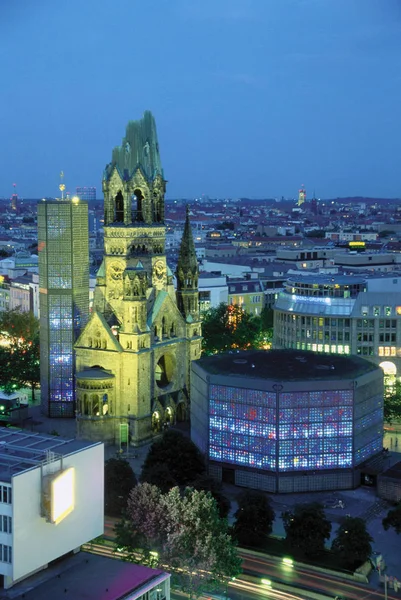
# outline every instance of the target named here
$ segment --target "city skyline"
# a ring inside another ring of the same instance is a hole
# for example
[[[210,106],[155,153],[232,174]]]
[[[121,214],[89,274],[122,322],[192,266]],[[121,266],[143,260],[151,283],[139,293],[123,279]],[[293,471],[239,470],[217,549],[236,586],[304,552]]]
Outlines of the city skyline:
[[[272,0],[205,0],[200,6],[182,0],[149,2],[144,5],[118,0],[113,12],[89,0],[84,7],[75,0],[62,7],[45,0],[37,7],[25,3],[1,8],[0,30],[7,55],[2,78],[9,92],[4,103],[2,130],[4,142],[0,157],[0,196],[11,196],[14,182],[21,197],[50,197],[56,195],[60,170],[64,170],[70,191],[77,186],[96,186],[100,195],[102,171],[109,160],[109,148],[120,143],[126,122],[151,109],[157,119],[163,163],[171,197],[249,197],[253,198],[296,197],[298,188],[304,183],[310,199],[314,188],[319,197],[361,196],[399,198],[401,186],[396,174],[400,156],[399,139],[401,82],[397,60],[401,46],[401,9],[398,1],[360,0],[284,0],[278,4]]]

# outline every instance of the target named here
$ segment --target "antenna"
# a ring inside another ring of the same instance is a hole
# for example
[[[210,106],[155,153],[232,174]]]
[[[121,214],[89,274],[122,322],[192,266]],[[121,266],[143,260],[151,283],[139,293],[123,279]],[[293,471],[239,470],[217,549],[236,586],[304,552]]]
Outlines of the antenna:
[[[62,170],[60,173],[60,181],[59,188],[61,192],[62,196],[62,201],[64,198],[64,191],[66,186],[65,185],[63,181],[64,181],[64,173]]]

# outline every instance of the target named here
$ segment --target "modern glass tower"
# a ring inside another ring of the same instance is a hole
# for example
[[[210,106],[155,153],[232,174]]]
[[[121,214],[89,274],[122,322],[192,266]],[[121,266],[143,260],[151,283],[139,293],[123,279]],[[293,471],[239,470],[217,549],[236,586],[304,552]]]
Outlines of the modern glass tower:
[[[75,417],[74,367],[74,344],[81,330],[88,320],[89,308],[89,254],[88,231],[88,204],[76,198],[59,200],[43,200],[38,203],[38,238],[40,305],[40,355],[41,377],[41,402],[42,412],[50,417]]]

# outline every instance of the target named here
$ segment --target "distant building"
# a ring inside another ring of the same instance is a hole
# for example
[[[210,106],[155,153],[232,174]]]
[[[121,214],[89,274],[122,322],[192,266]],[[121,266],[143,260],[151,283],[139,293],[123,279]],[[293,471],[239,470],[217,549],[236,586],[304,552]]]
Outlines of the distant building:
[[[241,278],[229,278],[227,283],[228,285],[228,303],[231,305],[236,305],[242,308],[246,312],[253,315],[260,315],[264,306],[264,292],[262,283],[259,279],[257,273],[253,273]]]
[[[0,428],[0,503],[1,509],[0,532],[0,574],[3,579],[3,587],[8,588],[37,571],[47,567],[49,563],[79,548],[83,544],[102,534],[104,529],[104,448],[102,443],[91,443],[68,440],[53,436],[38,434],[20,430]],[[49,594],[49,598],[61,597]]]
[[[95,201],[96,199],[96,187],[77,187],[76,190],[76,194],[81,200],[88,201]]]
[[[308,350],[312,352],[363,356],[382,367],[389,382],[401,372],[401,276],[396,274],[383,276],[328,276],[314,275],[304,276],[300,274],[289,277],[274,306],[274,334],[273,347],[279,349]]]
[[[88,206],[86,202],[78,200],[47,200],[38,202],[38,240],[39,262],[40,310],[41,390],[42,411],[50,417],[75,417],[74,364],[73,346],[88,318],[89,312],[89,262],[88,239]]]
[[[221,303],[228,303],[228,294],[227,277],[219,273],[210,273],[202,272],[199,276],[199,281],[198,285],[199,293],[199,309],[201,313],[211,308],[216,308]]]
[[[383,423],[383,371],[375,365],[361,358],[321,355],[297,351],[273,351],[261,351],[230,353],[200,359],[192,364],[191,387],[191,438],[208,460],[210,474],[219,480],[241,486],[277,493],[291,493],[354,488],[360,484],[369,468],[369,461],[382,453]]]

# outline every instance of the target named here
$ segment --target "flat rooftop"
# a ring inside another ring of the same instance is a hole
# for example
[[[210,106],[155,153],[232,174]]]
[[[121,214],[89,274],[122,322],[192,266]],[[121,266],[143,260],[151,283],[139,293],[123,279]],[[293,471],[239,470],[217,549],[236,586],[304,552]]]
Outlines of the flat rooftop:
[[[247,377],[257,379],[288,380],[321,380],[352,379],[366,373],[377,371],[382,372],[379,366],[364,359],[354,356],[345,356],[324,354],[294,350],[272,350],[268,351],[253,351],[231,352],[199,359],[195,364],[211,374],[236,377]]]
[[[10,428],[0,428],[0,481],[5,482],[10,482],[12,476],[35,467],[45,462],[49,458],[49,453],[53,453],[57,456],[65,456],[98,444],[99,442],[91,442],[72,439],[65,439],[55,436],[31,432],[25,430]]]
[[[135,591],[145,586],[150,588],[167,578],[167,574],[160,570],[130,563],[114,558],[83,552],[81,552],[73,556],[68,557],[46,570],[16,584],[7,594],[7,590],[0,594],[0,598],[9,598],[31,600],[54,600],[63,598],[73,600],[122,600]]]

